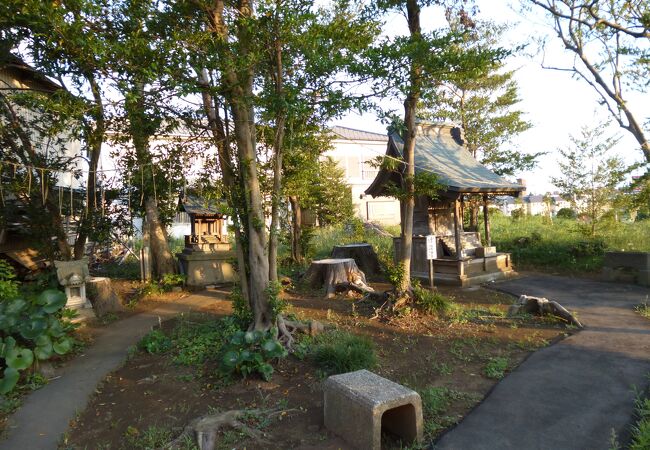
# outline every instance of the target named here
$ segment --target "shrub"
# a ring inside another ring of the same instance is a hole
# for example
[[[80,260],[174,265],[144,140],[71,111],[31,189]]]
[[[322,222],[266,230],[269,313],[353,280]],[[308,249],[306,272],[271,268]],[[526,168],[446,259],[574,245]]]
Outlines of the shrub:
[[[168,292],[172,290],[175,287],[184,285],[186,279],[186,275],[178,274],[168,273],[164,274],[159,283],[163,291]]]
[[[373,343],[369,338],[357,336],[347,332],[341,331],[337,331],[322,334],[316,337],[314,346],[311,352],[311,359],[319,369],[324,376],[326,376],[358,370],[363,369],[370,369],[376,366],[377,360]]]
[[[227,374],[231,374],[235,373],[246,377],[251,374],[256,373],[260,374],[264,380],[270,380],[273,372],[273,367],[269,362],[274,359],[287,356],[287,352],[280,342],[272,336],[270,332],[252,331],[245,332],[239,331],[232,335],[228,345],[224,349],[220,364],[221,370]]]
[[[35,360],[46,360],[57,354],[61,355],[69,353],[75,341],[67,334],[76,327],[61,317],[67,299],[64,293],[54,289],[46,289],[38,294],[24,295],[20,294],[13,270],[7,263],[0,261],[0,365],[3,369],[3,375],[0,379],[0,394],[5,394],[13,390],[20,377],[20,372],[31,367]]]
[[[557,212],[556,216],[557,218],[570,219],[575,219],[577,216],[576,212],[570,208],[562,208]]]
[[[163,331],[156,329],[158,330],[153,330],[143,337],[139,343],[139,347],[144,350],[151,354],[163,353],[171,349],[172,345],[171,339],[165,335]]]
[[[436,290],[431,290],[424,288],[420,285],[419,281],[415,280],[412,284],[415,301],[417,307],[428,314],[440,314],[448,312],[453,302],[450,298],[445,296]]]
[[[607,246],[603,239],[594,238],[596,239],[578,241],[574,244],[570,246],[569,250],[572,255],[576,257],[581,257],[600,256],[604,255]]]

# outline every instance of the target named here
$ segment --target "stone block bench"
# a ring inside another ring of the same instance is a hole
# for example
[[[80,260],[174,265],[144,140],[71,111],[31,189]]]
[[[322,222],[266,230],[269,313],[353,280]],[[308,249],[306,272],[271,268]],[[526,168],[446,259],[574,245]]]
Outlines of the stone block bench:
[[[369,450],[380,450],[382,428],[392,433],[407,442],[421,441],[423,434],[423,423],[421,397],[416,392],[366,370],[357,371],[329,377],[324,384],[324,421],[327,428],[358,449]]]

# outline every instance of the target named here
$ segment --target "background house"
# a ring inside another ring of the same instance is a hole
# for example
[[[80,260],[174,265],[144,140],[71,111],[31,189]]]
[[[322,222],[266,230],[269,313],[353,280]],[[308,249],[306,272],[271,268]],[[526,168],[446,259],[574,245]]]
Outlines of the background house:
[[[332,158],[345,173],[346,182],[351,186],[352,198],[356,214],[361,220],[391,225],[400,223],[400,210],[399,201],[389,197],[380,197],[374,198],[365,194],[365,190],[371,185],[378,172],[378,168],[372,166],[369,162],[385,154],[388,141],[388,135],[375,133],[339,126],[334,126],[331,131],[334,136],[332,143],[332,149],[323,155]]]

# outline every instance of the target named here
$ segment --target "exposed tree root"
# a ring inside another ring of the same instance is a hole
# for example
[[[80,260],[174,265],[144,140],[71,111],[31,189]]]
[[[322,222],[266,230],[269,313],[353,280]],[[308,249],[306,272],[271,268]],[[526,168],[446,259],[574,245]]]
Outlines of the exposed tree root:
[[[173,441],[164,446],[161,450],[166,450],[179,449],[184,447],[188,439],[195,439],[200,450],[214,450],[218,442],[218,435],[221,430],[227,428],[234,429],[245,433],[253,439],[261,446],[268,446],[272,443],[265,439],[264,434],[258,430],[250,427],[240,420],[242,417],[251,415],[262,416],[268,418],[288,411],[284,410],[256,410],[232,410],[212,415],[208,415],[197,418],[193,420],[185,427],[180,435]]]
[[[301,322],[288,320],[281,315],[278,315],[276,322],[278,333],[277,338],[285,347],[289,352],[293,352],[293,344],[295,340],[293,336],[294,332],[300,332],[314,336],[321,333],[325,330],[325,326],[321,323],[317,321]]]
[[[513,316],[522,313],[526,313],[540,315],[553,315],[571,324],[583,329],[583,325],[567,310],[556,301],[550,301],[545,298],[541,298],[524,295],[521,295],[517,303],[513,305],[509,308],[508,315]]]
[[[335,291],[340,293],[345,292],[352,291],[357,293],[362,294],[364,299],[369,299],[377,302],[382,301],[387,301],[390,291],[386,291],[382,293],[376,291],[368,286],[364,284],[359,284],[348,282],[340,282],[335,285]]]

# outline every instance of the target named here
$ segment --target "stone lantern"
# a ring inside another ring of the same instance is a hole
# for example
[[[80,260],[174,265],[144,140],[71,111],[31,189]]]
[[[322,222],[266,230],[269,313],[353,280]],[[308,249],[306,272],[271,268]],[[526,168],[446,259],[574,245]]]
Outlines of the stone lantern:
[[[90,279],[87,258],[70,261],[55,261],[55,266],[57,269],[57,277],[60,284],[64,287],[67,298],[66,307],[75,309],[84,308],[93,308],[86,296],[86,282]]]

